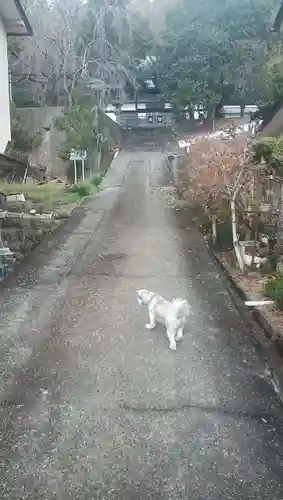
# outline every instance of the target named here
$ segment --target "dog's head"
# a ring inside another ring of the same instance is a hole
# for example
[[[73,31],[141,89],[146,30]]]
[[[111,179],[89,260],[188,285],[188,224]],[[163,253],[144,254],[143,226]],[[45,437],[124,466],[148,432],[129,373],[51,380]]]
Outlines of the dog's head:
[[[140,305],[148,305],[153,297],[154,295],[153,293],[145,289],[139,289],[141,290],[137,290],[137,300]]]

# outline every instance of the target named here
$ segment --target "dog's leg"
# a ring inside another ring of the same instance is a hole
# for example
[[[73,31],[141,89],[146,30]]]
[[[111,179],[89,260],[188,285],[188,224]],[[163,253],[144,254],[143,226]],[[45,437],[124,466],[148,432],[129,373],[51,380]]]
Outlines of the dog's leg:
[[[153,311],[150,311],[149,314],[149,321],[150,321],[149,323],[145,325],[147,329],[154,329],[156,325],[156,321],[155,316]]]
[[[176,341],[180,341],[183,337],[183,326],[182,326],[178,329],[177,334],[175,338]]]
[[[167,330],[167,334],[169,341],[170,344],[169,347],[170,350],[176,350],[176,343],[175,339],[176,331],[177,330],[173,329],[168,328]]]

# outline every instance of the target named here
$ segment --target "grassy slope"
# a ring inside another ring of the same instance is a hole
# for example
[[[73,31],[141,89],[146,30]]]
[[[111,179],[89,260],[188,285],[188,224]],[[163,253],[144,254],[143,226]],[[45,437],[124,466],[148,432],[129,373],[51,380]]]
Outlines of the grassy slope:
[[[6,194],[6,195],[18,193],[24,193],[26,200],[27,200],[37,204],[42,212],[51,212],[59,208],[63,208],[70,211],[78,202],[80,198],[79,194],[75,192],[70,192],[59,185],[54,185],[48,184],[40,186],[34,185],[29,185],[0,183],[0,191]]]

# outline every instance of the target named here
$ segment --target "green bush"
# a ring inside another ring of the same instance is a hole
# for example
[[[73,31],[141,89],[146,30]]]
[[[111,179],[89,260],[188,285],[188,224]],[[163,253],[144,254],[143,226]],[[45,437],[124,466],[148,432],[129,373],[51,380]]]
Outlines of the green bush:
[[[265,286],[265,295],[275,301],[276,305],[276,306],[279,310],[283,310],[283,273],[281,272],[277,272],[269,276],[269,277],[267,282]]]
[[[220,251],[228,250],[229,249],[233,248],[233,244],[232,231],[231,223],[232,222],[228,221],[226,222],[222,222],[217,224],[217,246]]]
[[[96,174],[92,177],[91,177],[90,181],[93,186],[98,187],[100,185],[102,180],[102,176],[100,174]]]
[[[283,140],[281,137],[277,138],[270,137],[266,137],[259,140],[260,141],[255,142],[252,148],[253,156],[253,161],[259,164],[262,158],[263,158],[268,166],[275,170],[279,176],[283,176]]]
[[[78,196],[82,198],[90,195],[92,191],[92,185],[90,184],[73,184],[69,189],[69,191],[73,193],[77,193]]]
[[[277,142],[279,141],[275,138],[271,137],[267,137],[259,140],[253,144],[252,148],[253,156],[253,160],[258,163],[260,163],[262,158],[267,162],[265,163],[269,163],[277,147]]]
[[[8,145],[5,152],[6,154],[11,156],[16,157],[24,162],[26,162],[30,153],[31,153],[32,149],[38,147],[42,142],[43,136],[43,132],[39,130],[33,130],[32,127],[27,127],[26,122],[22,115],[17,109],[14,103],[11,103],[11,107],[10,111],[11,115],[11,140]]]
[[[200,229],[203,235],[206,235],[204,236],[211,234],[212,230],[212,225],[211,220],[207,217],[203,217],[203,220],[200,221]]]

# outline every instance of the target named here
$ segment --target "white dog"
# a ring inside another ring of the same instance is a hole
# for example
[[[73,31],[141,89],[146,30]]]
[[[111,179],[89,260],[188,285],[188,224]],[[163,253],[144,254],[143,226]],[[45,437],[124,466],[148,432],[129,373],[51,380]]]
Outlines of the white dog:
[[[139,304],[148,306],[149,319],[150,323],[145,325],[147,329],[151,329],[155,328],[157,322],[162,323],[165,327],[170,344],[169,348],[172,350],[176,350],[176,341],[182,340],[184,327],[190,312],[189,303],[185,299],[179,298],[174,298],[172,302],[168,301],[161,296],[157,294],[144,289],[142,289],[137,291],[137,299]]]

